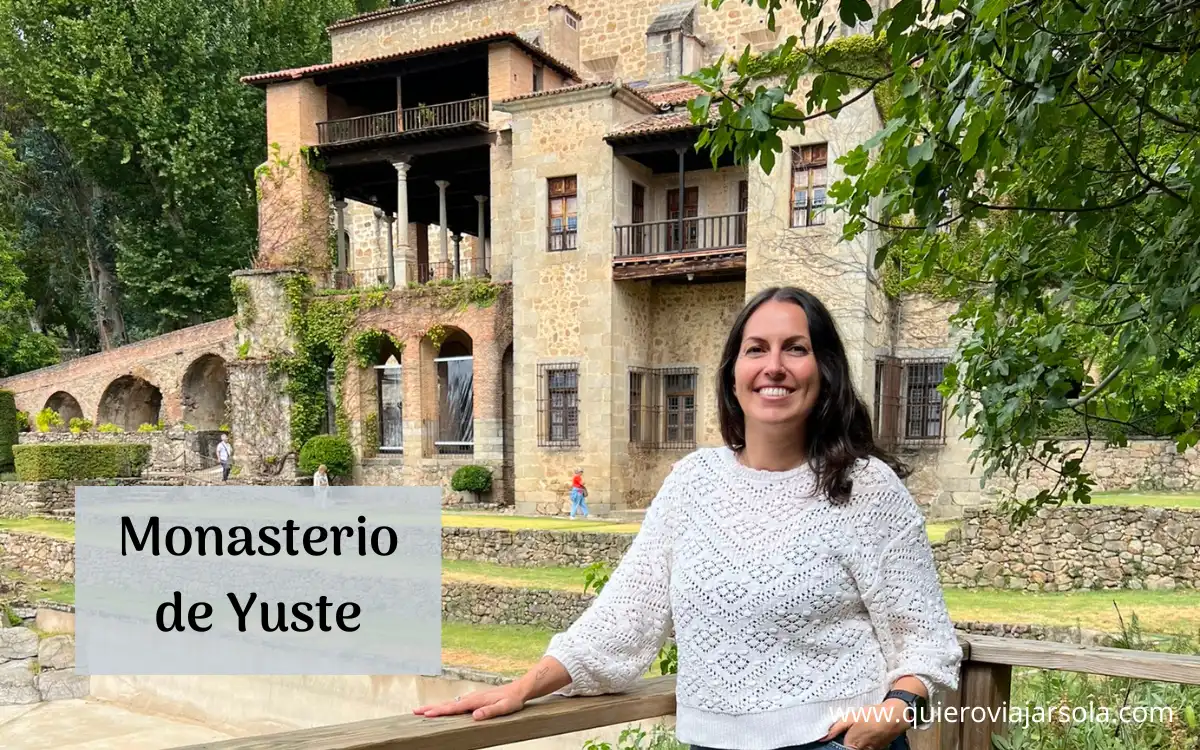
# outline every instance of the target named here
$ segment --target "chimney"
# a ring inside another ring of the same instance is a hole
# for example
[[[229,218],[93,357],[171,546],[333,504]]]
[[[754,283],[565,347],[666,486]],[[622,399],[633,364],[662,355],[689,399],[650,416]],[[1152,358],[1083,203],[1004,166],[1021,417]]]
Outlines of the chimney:
[[[547,53],[570,67],[578,73],[580,72],[579,28],[582,18],[565,4],[557,3],[549,7],[548,14]]]

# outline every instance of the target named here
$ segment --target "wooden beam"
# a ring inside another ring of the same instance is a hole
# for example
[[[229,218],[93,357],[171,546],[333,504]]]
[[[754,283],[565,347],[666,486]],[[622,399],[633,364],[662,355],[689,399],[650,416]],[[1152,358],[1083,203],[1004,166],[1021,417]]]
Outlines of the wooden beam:
[[[1113,648],[1083,646],[1070,644],[988,636],[967,635],[973,661],[1014,666],[1020,666],[1194,685],[1200,685],[1200,656],[1191,656]]]
[[[466,716],[428,718],[406,715],[186,746],[175,750],[474,750],[675,714],[675,676],[644,679],[624,694],[573,698],[554,696],[529,702],[523,710],[514,714],[477,722]]]
[[[665,257],[614,259],[613,280],[640,279],[673,276],[682,276],[689,273],[698,274],[725,271],[744,271],[746,267],[745,251],[723,251],[717,255],[694,257],[664,254]]]

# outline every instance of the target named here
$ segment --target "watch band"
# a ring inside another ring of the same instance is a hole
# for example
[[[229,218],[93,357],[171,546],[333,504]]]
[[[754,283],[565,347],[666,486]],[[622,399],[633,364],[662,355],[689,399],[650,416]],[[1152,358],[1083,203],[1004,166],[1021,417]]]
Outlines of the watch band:
[[[895,698],[899,699],[905,702],[912,711],[910,723],[915,727],[921,724],[926,719],[926,715],[928,708],[928,701],[921,695],[908,691],[894,689],[887,693],[884,700]]]

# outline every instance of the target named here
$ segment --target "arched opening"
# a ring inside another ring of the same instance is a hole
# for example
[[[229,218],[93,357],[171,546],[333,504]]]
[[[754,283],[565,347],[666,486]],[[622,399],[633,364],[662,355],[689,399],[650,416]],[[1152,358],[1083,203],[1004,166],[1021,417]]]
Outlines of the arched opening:
[[[226,412],[226,402],[228,394],[228,378],[225,360],[218,355],[206,354],[193,361],[185,373],[182,384],[183,421],[193,426],[199,431],[217,431],[227,421]]]
[[[458,329],[447,329],[445,337],[439,347],[434,362],[437,375],[437,414],[438,428],[435,441],[436,452],[440,454],[472,454],[474,445],[473,436],[473,347],[471,338],[464,332]]]
[[[403,385],[402,352],[392,341],[390,337],[386,337],[382,340],[375,368],[377,379],[379,438],[379,452],[403,452]]]
[[[319,434],[337,435],[337,418],[336,414],[337,400],[337,383],[336,372],[333,366],[333,357],[328,355],[324,364],[324,370],[325,374],[323,390],[324,402],[324,408],[319,429]]]
[[[84,415],[81,407],[77,400],[70,394],[64,391],[57,391],[50,396],[45,403],[45,407],[53,410],[61,417],[64,428],[69,427],[70,420],[74,418],[82,419]]]
[[[142,378],[130,375],[124,375],[113,381],[105,390],[101,398],[98,413],[98,424],[113,423],[128,432],[136,431],[141,424],[158,424],[162,399],[160,389]]]

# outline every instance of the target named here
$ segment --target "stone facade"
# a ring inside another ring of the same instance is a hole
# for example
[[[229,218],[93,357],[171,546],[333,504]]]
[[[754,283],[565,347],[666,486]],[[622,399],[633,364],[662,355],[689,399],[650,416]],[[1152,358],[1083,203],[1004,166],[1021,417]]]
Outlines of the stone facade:
[[[79,481],[51,480],[36,482],[0,482],[0,518],[22,518],[32,516],[73,516],[75,505],[75,487],[93,485],[111,485],[127,486],[141,484],[140,478],[118,478],[120,479]]]
[[[0,568],[18,571],[37,579],[61,582],[69,582],[74,580],[74,542],[40,535],[7,531],[0,531]]]
[[[88,676],[74,674],[75,660],[74,637],[68,634],[40,637],[38,631],[25,627],[4,627],[4,623],[0,623],[0,705],[23,705],[47,701],[84,698],[88,695]]]
[[[444,559],[487,562],[512,567],[564,566],[569,567],[586,567],[596,562],[603,562],[615,566],[627,550],[634,537],[630,534],[605,534],[539,530],[519,530],[454,528],[446,527],[442,533],[442,550]]]
[[[961,528],[950,530],[942,544],[935,546],[934,554],[944,586],[969,588],[986,587],[1035,591],[1059,591],[1101,589],[1134,589],[1167,590],[1200,588],[1200,512],[1173,509],[1137,507],[1065,507],[1041,510],[1035,517],[1014,532],[1003,513],[993,509],[967,509]]]
[[[470,584],[443,584],[442,589],[442,614],[444,620],[490,625],[523,625],[560,630],[564,630],[582,614],[594,599],[593,595],[582,595],[574,592],[542,590]]]

